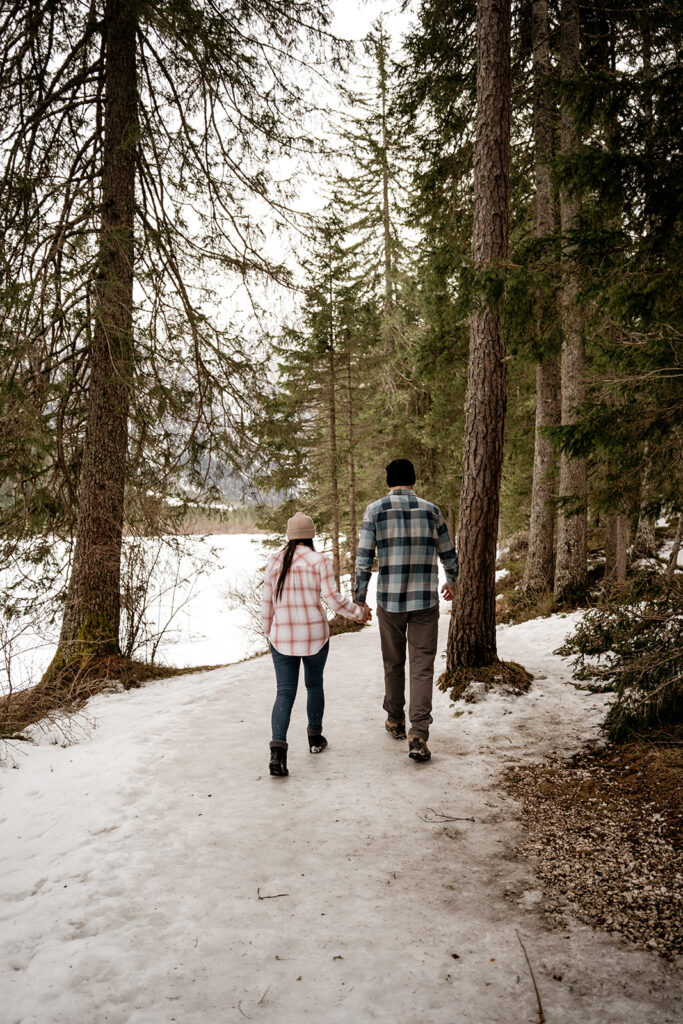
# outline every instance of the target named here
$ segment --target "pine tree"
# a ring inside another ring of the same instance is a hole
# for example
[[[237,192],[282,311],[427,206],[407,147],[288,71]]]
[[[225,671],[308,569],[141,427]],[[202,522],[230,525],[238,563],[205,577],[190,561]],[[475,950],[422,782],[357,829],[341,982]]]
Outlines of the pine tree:
[[[118,651],[119,559],[124,515],[135,511],[136,495],[205,481],[205,466],[254,454],[246,425],[259,373],[246,357],[237,330],[206,313],[206,302],[217,302],[208,283],[218,275],[244,281],[256,274],[285,281],[288,273],[263,255],[254,201],[282,218],[287,195],[279,195],[264,166],[269,158],[305,143],[298,120],[305,107],[303,90],[288,73],[302,53],[304,42],[322,43],[327,9],[304,0],[203,3],[185,0],[169,5],[150,0],[108,0],[103,4],[0,5],[3,45],[0,55],[2,158],[0,181],[3,347],[6,356],[3,389],[12,399],[2,433],[19,414],[25,427],[4,463],[17,499],[2,513],[15,535],[59,522],[77,534],[56,670],[97,652]],[[21,520],[28,496],[32,511],[31,525]],[[14,457],[30,433],[31,441],[25,458]]]
[[[541,294],[536,301],[537,346],[541,355],[536,370],[536,404],[535,443],[528,552],[522,586],[525,591],[540,591],[552,588],[554,557],[553,549],[555,480],[555,455],[553,446],[544,429],[559,423],[559,373],[556,354],[547,348],[554,311],[550,309],[547,297]],[[547,0],[533,0],[532,21],[532,39],[534,74],[534,130],[536,190],[535,203],[535,231],[539,242],[547,244],[556,232],[556,201],[551,176],[554,141],[553,87],[550,42],[550,25]]]
[[[581,211],[581,196],[575,184],[565,182],[560,189],[560,210],[563,245],[562,270],[562,325],[563,335],[561,369],[561,421],[563,425],[575,423],[578,409],[585,397],[585,349],[583,316],[579,296],[579,270],[576,258],[575,234],[578,230]],[[587,470],[585,460],[563,451],[560,458],[559,496],[563,503],[558,514],[558,533],[554,588],[556,600],[565,600],[582,591],[585,586],[587,562],[586,536],[587,526]],[[581,74],[578,0],[561,0],[560,59],[561,76],[564,89],[562,97],[560,153],[565,158],[572,158],[579,146],[579,140],[572,87],[576,87]]]
[[[472,315],[458,550],[460,566],[448,643],[447,672],[459,665],[485,666],[496,659],[495,618],[495,565],[506,392],[505,348],[501,330],[500,299],[490,281]],[[477,110],[475,156],[475,204],[473,238],[474,263],[480,274],[494,279],[503,273],[508,253],[509,195],[510,90],[510,0],[480,0],[477,11]]]

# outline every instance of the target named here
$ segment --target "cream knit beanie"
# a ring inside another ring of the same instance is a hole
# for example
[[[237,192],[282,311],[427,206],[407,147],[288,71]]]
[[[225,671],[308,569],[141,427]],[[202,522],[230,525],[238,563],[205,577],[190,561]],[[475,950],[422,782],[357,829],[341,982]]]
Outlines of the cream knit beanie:
[[[309,516],[299,511],[287,521],[287,536],[288,540],[303,539],[312,539],[315,535],[316,531],[313,519]]]

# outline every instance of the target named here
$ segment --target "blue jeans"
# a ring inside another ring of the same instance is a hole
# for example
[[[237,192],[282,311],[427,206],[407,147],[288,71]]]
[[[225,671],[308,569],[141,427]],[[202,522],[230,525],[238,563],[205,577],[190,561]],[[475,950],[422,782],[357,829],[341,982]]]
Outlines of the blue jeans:
[[[329,640],[316,654],[307,656],[292,656],[282,654],[270,645],[276,675],[277,693],[271,717],[272,733],[272,746],[287,747],[286,740],[292,710],[297,691],[300,665],[303,660],[304,675],[307,697],[308,735],[317,735],[321,733],[324,707],[323,673],[329,650]]]

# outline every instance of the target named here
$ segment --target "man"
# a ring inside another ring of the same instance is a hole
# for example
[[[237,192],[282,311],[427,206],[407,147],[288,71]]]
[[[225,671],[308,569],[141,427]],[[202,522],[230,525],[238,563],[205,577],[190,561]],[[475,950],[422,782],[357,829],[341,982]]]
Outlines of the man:
[[[357,553],[354,600],[369,612],[365,601],[376,550],[378,559],[377,611],[385,676],[384,708],[387,714],[386,728],[396,740],[405,740],[405,662],[407,645],[410,668],[409,739],[409,757],[418,762],[428,761],[431,756],[427,743],[431,721],[433,675],[438,636],[439,601],[437,555],[444,566],[447,581],[441,592],[448,601],[453,599],[458,560],[444,520],[438,507],[417,496],[412,488],[415,481],[415,469],[408,459],[395,459],[385,468],[389,494],[368,506],[364,514]]]

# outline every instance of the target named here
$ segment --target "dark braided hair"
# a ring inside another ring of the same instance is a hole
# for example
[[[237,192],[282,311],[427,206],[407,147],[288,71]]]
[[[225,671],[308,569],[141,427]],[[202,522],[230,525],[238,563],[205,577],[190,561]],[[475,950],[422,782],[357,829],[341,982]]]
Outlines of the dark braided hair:
[[[284,550],[284,554],[282,566],[276,586],[275,601],[279,600],[292,562],[295,550],[298,546],[302,544],[313,550],[315,550],[312,538],[300,539],[289,540]]]

